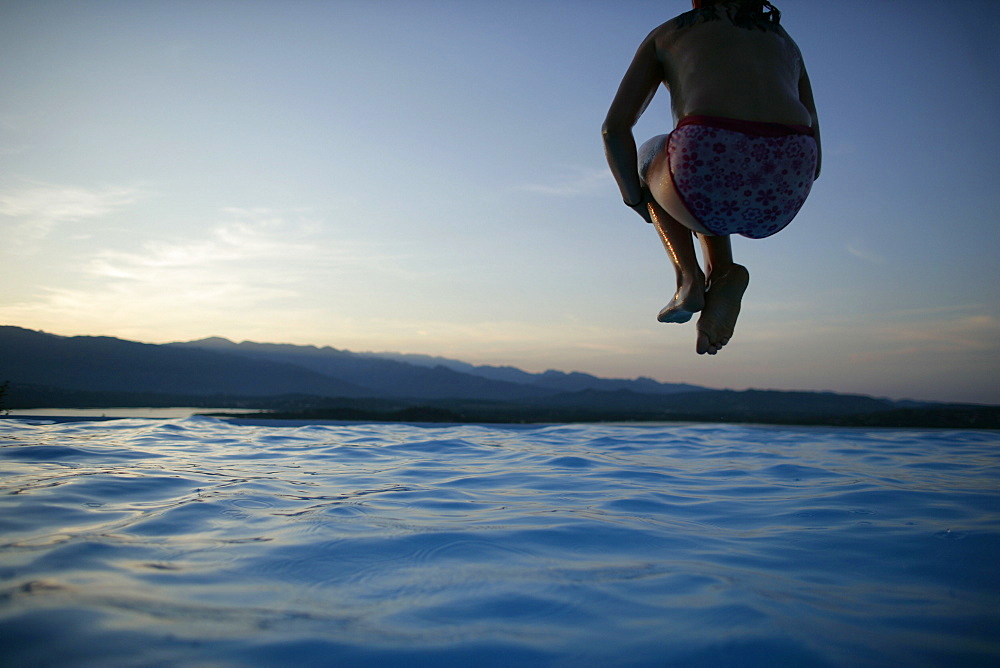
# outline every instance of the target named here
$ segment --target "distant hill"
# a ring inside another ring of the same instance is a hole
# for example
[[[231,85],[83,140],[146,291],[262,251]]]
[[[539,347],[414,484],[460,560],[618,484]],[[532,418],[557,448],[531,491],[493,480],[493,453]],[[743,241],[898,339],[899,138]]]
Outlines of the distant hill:
[[[651,379],[603,379],[588,374],[551,371],[535,374],[511,367],[474,366],[456,360],[391,353],[358,353],[327,347],[228,341],[220,338],[160,345],[145,344],[108,337],[65,337],[14,327],[0,326],[0,384],[10,381],[1,408],[49,408],[154,406],[188,406],[258,408],[264,417],[353,420],[391,420],[463,422],[696,421],[887,426],[1000,428],[999,407],[899,402],[860,395],[763,390],[729,391],[658,382]]]
[[[224,339],[213,338],[191,342],[167,344],[166,347],[178,350],[215,352],[242,359],[248,364],[267,362],[294,366],[304,371],[338,379],[351,385],[364,388],[364,396],[375,397],[432,399],[466,397],[495,400],[523,400],[548,394],[520,384],[492,380],[458,372],[443,366],[429,368],[388,359],[364,356],[328,347],[303,346],[246,342],[238,344]]]
[[[139,392],[202,396],[219,394],[253,396],[268,396],[295,393],[335,396],[365,396],[368,391],[349,382],[304,369],[298,366],[260,359],[249,365],[245,358],[199,349],[185,349],[133,342],[109,337],[65,337],[4,325],[0,330],[0,381],[11,381],[11,401],[15,400],[18,384],[95,392]]]
[[[500,399],[542,397],[558,393],[588,390],[608,391],[625,390],[650,394],[669,394],[694,391],[703,391],[708,388],[687,384],[663,383],[647,378],[631,379],[608,379],[578,372],[567,373],[553,370],[535,374],[512,367],[476,366],[449,358],[393,353],[358,353],[326,347],[244,342],[238,344],[223,338],[215,337],[196,341],[168,344],[175,347],[206,349],[296,365],[369,388],[379,396],[404,397],[474,397]]]
[[[432,366],[324,347],[244,342],[238,344],[218,337],[189,342],[158,345],[140,343],[109,337],[74,336],[66,337],[10,326],[0,326],[0,382],[11,381],[9,402],[17,401],[20,387],[31,386],[34,402],[43,401],[45,387],[66,401],[65,391],[127,393],[180,396],[274,397],[284,395],[349,398],[368,397],[419,399],[469,399],[499,401],[533,401],[570,389],[614,389],[631,386],[666,393],[694,386],[673,386],[645,379],[635,381],[602,379],[584,374],[549,373],[532,375],[512,368],[509,381],[490,373],[465,373],[455,369],[476,368],[456,361]]]
[[[571,392],[587,390],[602,390],[606,391],[625,390],[653,394],[669,394],[704,390],[708,388],[684,383],[662,383],[646,377],[640,377],[636,379],[607,379],[579,372],[568,372],[549,370],[542,373],[530,373],[511,366],[473,365],[465,362],[437,356],[384,352],[364,352],[357,355],[395,360],[426,367],[444,366],[453,370],[490,379],[524,384],[560,392]]]

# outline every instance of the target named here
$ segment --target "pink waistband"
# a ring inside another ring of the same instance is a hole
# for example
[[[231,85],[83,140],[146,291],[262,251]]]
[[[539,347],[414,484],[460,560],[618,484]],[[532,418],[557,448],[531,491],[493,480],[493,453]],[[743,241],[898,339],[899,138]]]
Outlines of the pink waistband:
[[[814,129],[808,126],[765,122],[750,121],[712,116],[692,115],[684,118],[677,124],[677,128],[693,124],[734,131],[756,136],[773,137],[792,135],[803,135],[814,136]]]

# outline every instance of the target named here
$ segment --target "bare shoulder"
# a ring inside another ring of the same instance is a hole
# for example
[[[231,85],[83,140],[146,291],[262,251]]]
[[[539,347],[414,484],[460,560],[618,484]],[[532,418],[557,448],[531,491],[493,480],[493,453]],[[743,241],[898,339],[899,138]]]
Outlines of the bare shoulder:
[[[802,58],[800,49],[796,43],[784,28],[783,26],[778,25],[775,30],[787,43],[800,60]]]
[[[678,20],[685,15],[681,15],[663,23],[652,30],[645,39],[640,49],[645,50],[648,58],[654,58],[664,69],[664,78],[669,88],[671,83],[671,74],[675,68],[673,62],[679,36],[685,32],[685,25]]]
[[[654,44],[659,50],[668,45],[675,39],[679,29],[683,26],[677,22],[680,16],[672,19],[658,26],[652,30],[646,38],[645,42]]]
[[[668,46],[670,42],[685,34],[689,29],[699,24],[710,23],[723,23],[715,7],[691,9],[679,15],[660,25],[650,33],[650,39],[655,39],[659,45]]]

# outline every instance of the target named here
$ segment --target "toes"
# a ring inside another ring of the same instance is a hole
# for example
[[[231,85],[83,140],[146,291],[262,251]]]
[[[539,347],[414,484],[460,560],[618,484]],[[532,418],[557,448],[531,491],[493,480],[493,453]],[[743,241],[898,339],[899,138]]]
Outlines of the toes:
[[[710,345],[707,335],[701,332],[699,332],[696,344],[696,351],[699,355],[707,353],[709,351]]]
[[[697,354],[704,354],[715,355],[721,347],[711,342],[705,337],[699,337],[696,348]]]
[[[696,345],[696,350],[698,354],[703,354],[716,355],[729,341],[729,337],[724,337],[718,341],[711,341],[708,336],[708,335],[703,332],[699,332]]]

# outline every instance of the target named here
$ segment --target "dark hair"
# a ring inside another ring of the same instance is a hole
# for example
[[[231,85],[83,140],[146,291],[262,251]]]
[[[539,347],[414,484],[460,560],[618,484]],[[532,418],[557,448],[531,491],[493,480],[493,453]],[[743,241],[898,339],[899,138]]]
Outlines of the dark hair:
[[[677,28],[683,28],[688,27],[702,21],[713,21],[721,19],[717,10],[721,5],[727,16],[736,27],[748,29],[777,30],[780,23],[781,12],[767,0],[701,0],[698,7],[677,17]]]

